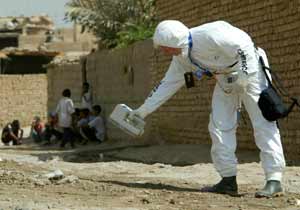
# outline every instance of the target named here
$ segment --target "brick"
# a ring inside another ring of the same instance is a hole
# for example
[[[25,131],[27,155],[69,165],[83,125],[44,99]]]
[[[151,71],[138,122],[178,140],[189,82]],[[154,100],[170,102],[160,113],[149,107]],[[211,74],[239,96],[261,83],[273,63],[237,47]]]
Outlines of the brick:
[[[23,127],[26,126],[30,126],[34,116],[40,116],[44,121],[46,118],[47,108],[46,103],[48,99],[47,84],[47,79],[46,75],[38,74],[40,75],[0,75],[0,81],[1,85],[0,92],[1,99],[0,106],[1,113],[0,123],[0,127],[6,126],[5,125],[15,119],[18,119]]]

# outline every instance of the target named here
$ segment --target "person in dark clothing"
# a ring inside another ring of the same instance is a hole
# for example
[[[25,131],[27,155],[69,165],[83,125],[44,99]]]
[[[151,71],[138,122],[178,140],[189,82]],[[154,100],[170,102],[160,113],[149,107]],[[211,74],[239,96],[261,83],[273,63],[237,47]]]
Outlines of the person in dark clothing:
[[[4,128],[2,132],[2,136],[1,138],[3,143],[8,146],[11,141],[13,142],[13,145],[18,145],[22,144],[23,132],[23,128],[22,130],[20,124],[19,120],[15,120],[11,123],[8,123]]]
[[[88,143],[88,140],[94,140],[93,136],[94,132],[93,130],[89,128],[88,124],[94,117],[90,115],[90,110],[87,108],[85,108],[80,111],[80,118],[77,123],[77,125],[76,125],[79,130],[79,132],[81,136],[83,139],[82,144],[84,144],[84,145]]]
[[[54,114],[56,113],[49,113],[48,120],[48,121],[45,126],[44,139],[46,141],[45,145],[50,145],[51,143],[51,138],[54,136],[56,139],[58,141],[62,139],[63,133],[58,130],[58,119],[57,115]]]

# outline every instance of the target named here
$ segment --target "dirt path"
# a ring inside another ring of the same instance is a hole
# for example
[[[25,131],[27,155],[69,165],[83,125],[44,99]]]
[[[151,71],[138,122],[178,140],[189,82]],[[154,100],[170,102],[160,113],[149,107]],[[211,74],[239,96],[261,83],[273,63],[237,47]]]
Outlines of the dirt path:
[[[0,210],[42,210],[46,209],[73,210],[174,210],[270,210],[276,209],[287,210],[300,210],[300,168],[296,166],[289,166],[286,170],[284,184],[287,192],[285,196],[272,199],[258,199],[254,198],[255,191],[263,186],[263,172],[259,164],[257,152],[249,152],[241,151],[238,155],[240,160],[238,181],[241,197],[233,197],[208,193],[200,193],[199,188],[216,183],[219,179],[210,161],[208,146],[194,145],[171,145],[147,146],[134,143],[119,142],[114,144],[92,145],[74,150],[58,150],[54,147],[41,148],[31,144],[20,147],[0,147],[0,154],[1,160],[0,165]],[[60,177],[54,180],[44,176],[58,169],[63,172],[64,178]]]

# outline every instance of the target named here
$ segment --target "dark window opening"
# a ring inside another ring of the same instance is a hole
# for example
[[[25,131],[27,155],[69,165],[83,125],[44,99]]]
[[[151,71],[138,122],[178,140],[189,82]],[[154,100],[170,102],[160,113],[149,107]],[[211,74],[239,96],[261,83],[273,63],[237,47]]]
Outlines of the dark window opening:
[[[5,48],[8,47],[18,47],[18,37],[4,37],[6,38],[0,37],[0,50]]]
[[[14,56],[9,55],[9,59],[2,59],[1,66],[1,74],[32,74],[47,73],[47,68],[43,66],[47,64],[48,64],[53,60],[53,56],[35,55],[26,55],[18,56],[14,55]]]

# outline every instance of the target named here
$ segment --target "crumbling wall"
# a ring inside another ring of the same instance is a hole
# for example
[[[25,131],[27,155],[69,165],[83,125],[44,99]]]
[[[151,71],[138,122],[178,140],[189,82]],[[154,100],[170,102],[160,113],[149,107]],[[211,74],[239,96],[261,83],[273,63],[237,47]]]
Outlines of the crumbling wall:
[[[91,51],[94,45],[93,45],[88,42],[65,42],[62,41],[58,42],[53,42],[45,44],[43,45],[49,50],[56,51],[71,52],[75,51],[76,52],[86,51],[87,52]]]
[[[45,42],[46,38],[46,36],[44,35],[20,35],[19,38],[19,45],[17,45],[21,48],[28,49],[37,49]]]
[[[217,20],[225,20],[249,33],[252,37],[255,43],[265,49],[268,55],[272,67],[279,75],[282,80],[285,87],[292,95],[300,96],[300,84],[299,80],[300,76],[300,15],[299,11],[300,7],[300,0],[294,0],[287,1],[281,0],[266,1],[252,0],[238,1],[240,0],[222,0],[214,1],[204,0],[200,1],[188,0],[184,1],[178,0],[157,0],[158,15],[161,20],[168,19],[176,19],[181,21],[190,27],[197,26],[204,23]],[[155,124],[162,135],[167,141],[181,143],[185,142],[192,143],[210,143],[210,140],[207,127],[209,117],[211,96],[215,82],[214,80],[197,82],[195,88],[188,90],[184,88],[180,91],[155,114]],[[299,129],[300,121],[300,110],[294,110],[287,119],[280,121],[280,128],[284,147],[287,152],[288,157],[300,157],[300,133]],[[242,121],[238,133],[238,143],[239,147],[248,148],[255,148],[253,135],[251,125],[247,118],[246,121]],[[170,61],[168,57],[159,56],[152,70],[152,78],[153,84],[157,84],[163,76]]]
[[[46,117],[47,109],[47,100],[48,96],[47,91],[47,78],[45,74],[40,74],[36,75],[0,75],[0,85],[1,83],[0,92],[0,127],[2,128],[6,123],[10,122],[15,119],[20,120],[22,126],[30,126],[34,116],[39,116],[43,119],[47,118]]]
[[[81,28],[82,27],[78,26],[75,28],[61,28],[56,30],[54,35],[53,36],[56,41],[48,43],[45,45],[49,50],[60,51],[68,52],[73,51],[84,51],[88,52],[97,47],[96,42],[95,44],[96,39],[94,35],[92,33],[88,32],[81,33]]]

